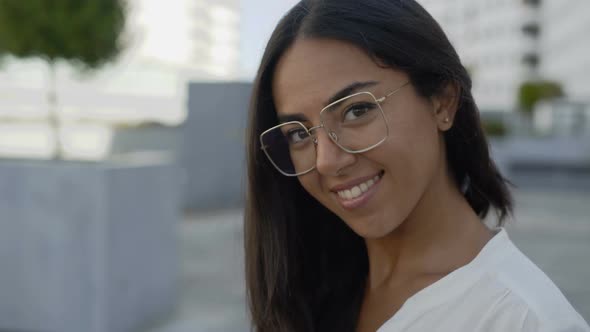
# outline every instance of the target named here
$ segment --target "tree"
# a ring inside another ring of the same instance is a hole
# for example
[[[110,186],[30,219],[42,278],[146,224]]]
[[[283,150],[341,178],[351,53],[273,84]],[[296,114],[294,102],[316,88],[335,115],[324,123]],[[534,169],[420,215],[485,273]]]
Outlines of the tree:
[[[56,113],[57,101],[55,89],[56,74],[55,70],[57,61],[66,61],[81,70],[88,71],[95,70],[115,59],[122,51],[122,38],[126,15],[126,7],[122,0],[0,0],[0,57],[10,55],[19,58],[37,57],[47,62],[49,73],[49,87],[47,96],[50,122],[54,129],[57,145],[57,157],[61,154],[62,150],[58,132],[59,128],[59,120]]]
[[[536,103],[541,100],[555,98],[564,96],[563,89],[559,83],[551,81],[529,81],[521,84],[518,97],[521,110],[530,115],[532,112]]]

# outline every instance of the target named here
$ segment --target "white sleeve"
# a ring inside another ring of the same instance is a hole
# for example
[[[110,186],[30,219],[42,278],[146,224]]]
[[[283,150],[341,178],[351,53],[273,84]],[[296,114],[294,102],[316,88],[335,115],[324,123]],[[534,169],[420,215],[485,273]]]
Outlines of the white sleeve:
[[[500,332],[502,331],[525,332],[539,332],[539,321],[536,316],[522,301],[516,300],[511,296],[506,296],[501,302],[496,304],[494,312],[491,312],[478,331]]]
[[[581,316],[577,315],[577,319],[571,316],[567,317],[541,317],[530,308],[526,303],[516,296],[510,296],[511,294],[502,298],[494,307],[487,318],[482,323],[478,331],[495,332],[511,331],[518,332],[590,332],[590,328],[582,318]]]
[[[577,321],[565,320],[561,320],[553,318],[544,318],[540,317],[529,308],[524,308],[520,305],[508,305],[497,315],[492,328],[489,330],[485,329],[481,331],[498,331],[533,332],[590,332],[590,328],[581,317]]]

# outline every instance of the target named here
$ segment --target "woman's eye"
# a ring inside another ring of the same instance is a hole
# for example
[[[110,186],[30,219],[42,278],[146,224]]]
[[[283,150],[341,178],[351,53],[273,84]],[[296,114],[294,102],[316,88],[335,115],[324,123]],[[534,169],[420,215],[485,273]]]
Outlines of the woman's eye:
[[[305,130],[301,129],[296,129],[288,131],[286,136],[290,144],[295,144],[300,142],[306,139],[309,135]]]
[[[343,116],[343,120],[346,121],[356,120],[362,117],[374,109],[375,106],[371,104],[362,104],[360,105],[354,105],[345,110]]]

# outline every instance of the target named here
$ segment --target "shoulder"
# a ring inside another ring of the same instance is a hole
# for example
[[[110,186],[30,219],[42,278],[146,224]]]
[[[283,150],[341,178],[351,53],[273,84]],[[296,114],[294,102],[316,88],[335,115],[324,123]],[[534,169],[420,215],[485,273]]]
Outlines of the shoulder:
[[[522,298],[516,294],[508,290],[504,296],[498,301],[493,306],[480,322],[478,330],[487,331],[550,332],[590,332],[590,329],[583,319],[569,304],[566,307],[556,304],[553,312],[547,308],[541,308]]]
[[[407,300],[399,311],[380,328],[379,332],[398,331],[441,331],[538,332],[590,332],[590,328],[581,316],[577,313],[554,283],[511,242],[504,229],[494,236],[471,263],[451,273]]]
[[[494,298],[495,302],[489,313],[489,324],[494,325],[488,330],[501,331],[503,327],[510,328],[518,327],[522,331],[590,331],[590,329],[583,319],[570,304],[563,294],[547,275],[542,271],[511,242],[506,234],[502,246],[503,256],[491,270],[487,272],[485,278],[488,288],[495,294]]]

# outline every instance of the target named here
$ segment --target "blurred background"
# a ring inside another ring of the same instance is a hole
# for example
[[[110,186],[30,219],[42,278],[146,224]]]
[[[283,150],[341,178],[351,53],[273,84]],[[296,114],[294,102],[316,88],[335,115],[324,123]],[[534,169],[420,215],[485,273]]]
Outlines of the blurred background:
[[[297,1],[289,0],[87,0],[0,0],[0,331],[123,332],[247,331],[248,327],[243,276],[241,229],[245,164],[244,129],[251,85],[267,39],[278,20]],[[515,243],[556,282],[570,301],[586,320],[590,320],[590,86],[586,79],[590,76],[590,2],[583,0],[419,0],[446,31],[473,78],[473,90],[496,163],[515,185],[516,211],[507,228]]]

